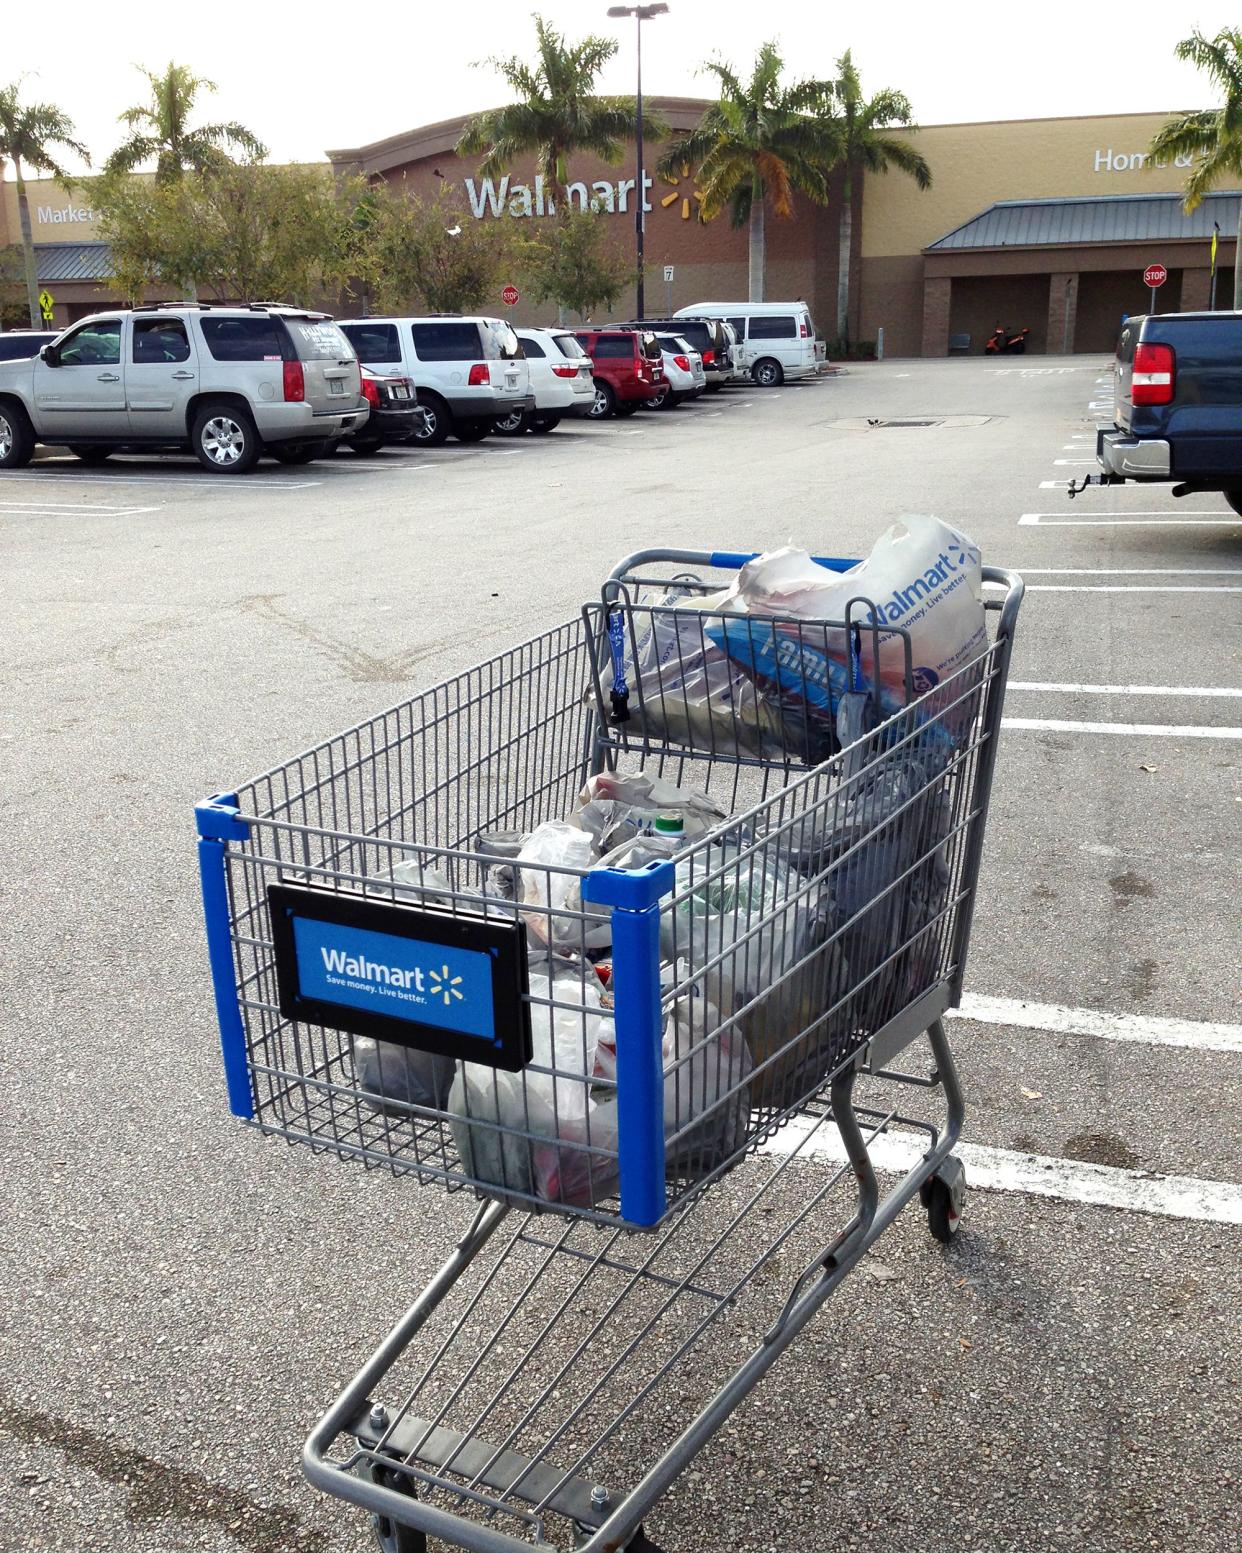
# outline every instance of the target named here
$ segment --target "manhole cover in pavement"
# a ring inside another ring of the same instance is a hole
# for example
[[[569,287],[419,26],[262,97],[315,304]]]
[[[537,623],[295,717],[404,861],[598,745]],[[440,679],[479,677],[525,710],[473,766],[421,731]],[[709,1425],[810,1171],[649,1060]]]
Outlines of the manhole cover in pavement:
[[[938,428],[951,429],[982,426],[994,418],[987,415],[954,414],[935,418],[925,417],[868,417],[862,416],[840,419],[827,423],[831,429],[869,431],[873,430],[928,429]]]

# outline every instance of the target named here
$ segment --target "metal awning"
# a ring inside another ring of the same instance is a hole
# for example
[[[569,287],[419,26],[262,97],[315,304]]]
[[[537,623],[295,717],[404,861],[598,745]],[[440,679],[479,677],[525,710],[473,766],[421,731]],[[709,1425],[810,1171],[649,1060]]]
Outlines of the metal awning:
[[[90,282],[108,280],[110,273],[110,257],[108,245],[102,242],[82,242],[57,244],[35,244],[35,251],[37,279],[41,283]]]
[[[1212,237],[1213,223],[1219,224],[1222,239],[1236,236],[1241,192],[1209,193],[1193,213],[1185,213],[1180,194],[1147,194],[1012,201],[999,201],[924,249],[925,254],[980,249],[1001,249],[1147,242],[1155,240],[1206,241]]]

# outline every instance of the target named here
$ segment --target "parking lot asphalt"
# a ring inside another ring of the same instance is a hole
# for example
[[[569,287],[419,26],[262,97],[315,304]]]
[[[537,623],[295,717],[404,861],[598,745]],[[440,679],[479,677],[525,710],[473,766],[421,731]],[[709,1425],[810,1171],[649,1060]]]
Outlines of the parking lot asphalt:
[[[452,1247],[472,1204],[259,1138],[227,1116],[202,940],[191,805],[575,612],[621,555],[652,544],[758,550],[794,540],[821,554],[858,555],[902,512],[933,511],[1026,578],[963,1015],[951,1023],[967,1095],[972,1194],[957,1242],[940,1248],[912,1206],[650,1517],[647,1530],[670,1552],[811,1553],[832,1545],[888,1553],[1127,1549],[1223,1552],[1237,1547],[1242,1048],[1239,996],[1242,523],[1217,496],[1173,500],[1165,489],[1089,490],[1071,503],[1057,483],[1086,472],[1110,392],[1103,357],[879,363],[783,391],[734,389],[671,413],[560,428],[548,437],[352,457],[219,479],[186,460],[123,458],[91,471],[66,456],[0,476],[0,749],[3,753],[4,1199],[0,1229],[0,1549],[356,1553],[370,1546],[365,1517],[304,1483],[297,1454],[311,1424]],[[764,1329],[745,1302],[613,1465],[631,1480]],[[794,1203],[826,1165],[795,1162],[775,1195]],[[727,1214],[760,1162],[721,1183],[709,1212]]]

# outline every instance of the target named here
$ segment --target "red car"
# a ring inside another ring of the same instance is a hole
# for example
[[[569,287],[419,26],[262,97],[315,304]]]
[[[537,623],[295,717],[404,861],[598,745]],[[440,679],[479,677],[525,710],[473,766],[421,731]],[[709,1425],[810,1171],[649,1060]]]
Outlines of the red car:
[[[631,415],[655,395],[666,381],[660,344],[653,332],[637,328],[610,328],[577,332],[576,338],[591,358],[594,366],[595,401],[589,413],[590,418]]]

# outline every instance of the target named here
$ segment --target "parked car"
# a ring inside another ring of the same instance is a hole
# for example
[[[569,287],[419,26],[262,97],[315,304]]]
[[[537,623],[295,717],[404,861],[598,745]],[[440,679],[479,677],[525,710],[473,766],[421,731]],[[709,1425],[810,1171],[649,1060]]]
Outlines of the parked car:
[[[425,413],[417,403],[416,393],[408,378],[377,373],[367,366],[361,365],[362,393],[370,408],[370,416],[362,432],[344,439],[355,452],[362,454],[375,453],[386,443],[399,443],[412,441],[425,424]]]
[[[453,315],[343,320],[341,327],[364,363],[380,373],[394,373],[407,377],[413,384],[426,417],[423,429],[416,433],[416,441],[425,445],[441,445],[450,434],[464,442],[478,441],[489,434],[495,419],[516,411],[534,411],[535,403],[523,350],[511,326],[505,320],[479,315]]]
[[[208,470],[233,474],[250,470],[265,451],[285,463],[303,463],[326,452],[338,438],[361,430],[368,418],[356,353],[334,322],[325,314],[275,305],[218,307],[165,305],[100,313],[71,326],[32,358],[0,364],[0,469],[28,464],[37,443],[66,446],[86,463],[101,463],[117,450],[191,449]]]
[[[733,379],[732,332],[723,320],[714,318],[689,318],[681,316],[670,316],[653,319],[646,319],[640,327],[654,329],[660,332],[680,334],[701,357],[705,375],[706,391],[715,392]]]
[[[578,331],[575,337],[593,360],[595,400],[589,415],[593,418],[603,418],[613,414],[623,416],[635,413],[658,389],[665,380],[661,348],[653,332],[644,328],[611,327]]]
[[[686,400],[702,395],[705,390],[705,372],[701,356],[682,335],[672,333],[658,333],[656,337],[661,347],[666,382],[645,402],[651,409],[673,409]]]
[[[1130,317],[1122,327],[1114,363],[1114,428],[1097,431],[1097,458],[1103,471],[1098,483],[1174,482],[1173,496],[1207,491],[1222,492],[1234,512],[1242,512],[1242,312],[1189,312]]]
[[[590,414],[595,398],[593,366],[590,358],[571,332],[561,329],[520,329],[515,330],[527,359],[531,390],[535,398],[535,410],[514,410],[493,422],[493,429],[501,435],[519,435],[527,431],[540,434],[552,431],[565,416],[582,417]]]
[[[57,337],[57,331],[13,330],[0,334],[0,362],[30,358],[38,354],[43,345],[52,343]]]
[[[746,371],[758,386],[776,387],[788,379],[794,380],[815,374],[824,357],[817,354],[815,328],[807,305],[803,301],[773,303],[699,303],[677,310],[676,318],[714,317],[726,319],[736,331],[738,342],[733,364]]]

